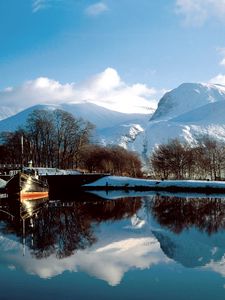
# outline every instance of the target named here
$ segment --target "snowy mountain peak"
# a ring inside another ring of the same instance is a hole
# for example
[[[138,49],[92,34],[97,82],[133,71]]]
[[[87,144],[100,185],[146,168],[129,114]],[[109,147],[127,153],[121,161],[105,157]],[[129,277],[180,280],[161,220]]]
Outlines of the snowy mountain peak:
[[[190,83],[184,83],[176,88],[168,92],[163,96],[159,102],[158,107],[151,119],[151,121],[162,120],[168,120],[207,104],[211,103],[225,100],[225,86],[214,84]]]

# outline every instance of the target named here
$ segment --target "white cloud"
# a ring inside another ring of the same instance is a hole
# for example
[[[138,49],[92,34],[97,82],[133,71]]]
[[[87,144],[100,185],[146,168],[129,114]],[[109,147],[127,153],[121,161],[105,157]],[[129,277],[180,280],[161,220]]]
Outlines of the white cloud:
[[[223,256],[221,260],[217,261],[211,260],[205,267],[205,269],[208,269],[220,274],[223,277],[225,277],[225,257]],[[224,287],[225,289],[225,286],[223,286]]]
[[[10,87],[0,91],[0,102],[2,107],[13,107],[18,111],[33,105],[40,104],[78,103],[83,102],[91,102],[109,109],[127,113],[149,113],[150,108],[156,108],[157,104],[157,100],[155,100],[158,92],[154,89],[140,83],[129,85],[122,81],[117,71],[112,68],[107,68],[102,72],[93,76],[87,80],[79,83],[69,83],[63,84],[55,80],[44,77],[40,77],[33,80],[27,81],[20,86],[16,87]]]
[[[106,4],[102,2],[97,2],[99,3],[96,3],[87,7],[85,11],[87,15],[92,16],[96,16],[103,13],[104,11],[105,13],[108,9],[108,8]]]
[[[7,87],[3,90],[6,92],[12,92],[13,91],[13,87],[9,86],[10,87]]]
[[[218,48],[217,51],[222,57],[222,61],[221,59],[220,64],[222,66],[225,66],[225,48],[221,47],[222,48]]]
[[[210,82],[208,83],[217,84],[224,85],[225,87],[225,75],[223,74],[219,74],[208,81]]]
[[[176,13],[182,15],[184,18],[184,24],[189,25],[199,26],[203,25],[206,20],[211,18],[215,18],[218,20],[223,21],[225,16],[225,0],[176,0]]]
[[[32,12],[35,13],[45,8],[46,6],[47,1],[45,0],[33,0],[32,5]]]
[[[32,12],[35,13],[39,11],[53,6],[62,1],[60,0],[32,0]]]
[[[13,242],[6,238],[2,239],[1,244],[0,261],[3,266],[6,263],[14,266],[18,269],[23,269],[26,273],[36,275],[43,279],[52,278],[66,271],[75,272],[81,271],[94,277],[105,281],[111,286],[115,286],[120,283],[125,273],[133,269],[142,270],[148,269],[159,264],[170,264],[171,260],[163,253],[159,243],[152,233],[144,229],[140,232],[131,227],[128,231],[121,228],[116,230],[110,226],[103,226],[99,225],[97,236],[97,242],[89,248],[83,250],[79,250],[74,254],[68,257],[61,259],[57,259],[55,255],[53,254],[45,259],[36,259],[26,247],[26,256],[21,256],[21,245],[15,241]]]

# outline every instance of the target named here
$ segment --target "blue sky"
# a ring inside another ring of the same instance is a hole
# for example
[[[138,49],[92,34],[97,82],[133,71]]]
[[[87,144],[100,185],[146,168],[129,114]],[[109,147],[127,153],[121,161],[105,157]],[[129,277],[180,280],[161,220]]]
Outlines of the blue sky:
[[[174,88],[183,82],[212,82],[225,83],[225,10],[225,0],[105,0],[101,1],[81,0],[0,0],[0,90],[9,92],[11,88],[23,86],[27,82],[34,81],[40,78],[44,78],[55,81],[61,85],[79,83],[83,86],[91,78],[95,78],[96,74],[118,75],[120,81],[127,87],[133,87],[138,83],[155,90],[155,98],[160,97],[162,91]],[[107,70],[114,70],[116,74],[112,72],[104,73]]]

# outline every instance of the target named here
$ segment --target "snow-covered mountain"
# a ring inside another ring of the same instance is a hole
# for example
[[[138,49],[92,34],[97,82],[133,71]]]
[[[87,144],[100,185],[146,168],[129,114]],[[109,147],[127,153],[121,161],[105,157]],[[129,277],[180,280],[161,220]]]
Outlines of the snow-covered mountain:
[[[26,109],[10,117],[0,121],[0,132],[7,131],[12,131],[16,130],[20,126],[24,126],[29,115],[35,110],[42,110],[40,109],[48,110],[61,109],[68,112],[72,113],[76,118],[82,118],[92,123],[96,126],[96,135],[95,139],[99,140],[104,145],[113,144],[117,144],[125,147],[126,148],[132,148],[132,144],[139,134],[143,132],[147,125],[150,115],[142,114],[128,114],[110,110],[100,106],[91,103],[86,102],[86,103],[69,104],[51,105],[36,105]]]
[[[178,87],[169,92],[164,95],[159,102],[158,107],[150,120],[168,120],[175,117],[203,106],[207,104],[225,100],[225,86],[219,85],[206,84],[192,83],[183,83]]]
[[[118,144],[128,149],[135,150],[144,156],[148,155],[157,144],[165,143],[172,138],[177,138],[190,143],[194,143],[197,137],[206,134],[222,141],[225,141],[225,86],[220,85],[193,83],[183,83],[178,87],[165,94],[161,99],[156,110],[153,114],[129,114],[117,112],[102,107],[92,103],[86,103],[51,105],[39,105],[31,107],[15,115],[0,121],[0,131],[15,130],[19,125],[23,125],[29,114],[35,109],[62,109],[72,113],[76,117],[80,117],[91,122],[96,125],[96,139],[104,145],[111,144]]]
[[[224,238],[224,234],[222,232],[214,233],[211,236],[204,232],[202,232],[192,226],[178,234],[173,232],[168,229],[162,230],[161,226],[159,230],[153,230],[153,233],[159,242],[164,253],[170,258],[181,264],[186,267],[190,268],[201,267],[207,267],[209,263],[218,263],[223,261],[224,253],[223,247],[225,242]]]
[[[159,102],[157,109],[151,118],[145,130],[145,136],[147,152],[148,153],[158,144],[167,143],[169,139],[176,138],[193,144],[199,136],[208,135],[221,141],[225,141],[225,86],[208,84],[184,83],[177,88],[165,94]]]
[[[71,104],[49,105],[36,105],[26,109],[10,117],[0,121],[0,131],[11,131],[16,130],[19,126],[23,126],[26,122],[28,116],[35,110],[50,110],[59,109],[64,110],[71,113],[77,118],[82,118],[89,121],[97,126],[98,129],[101,129],[113,126],[117,126],[123,123],[135,122],[141,118],[146,115],[138,114],[127,114],[109,110],[100,106],[90,103],[81,103],[77,104]]]

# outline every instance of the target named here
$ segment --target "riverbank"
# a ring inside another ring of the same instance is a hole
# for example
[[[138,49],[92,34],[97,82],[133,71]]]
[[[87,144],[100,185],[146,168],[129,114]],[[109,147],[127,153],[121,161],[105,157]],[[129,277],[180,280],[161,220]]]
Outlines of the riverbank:
[[[125,190],[148,191],[158,191],[181,192],[191,192],[208,193],[206,194],[215,193],[225,193],[225,181],[213,181],[191,180],[152,180],[132,178],[128,177],[116,176],[107,176],[88,184],[82,185],[82,189],[89,190]]]

